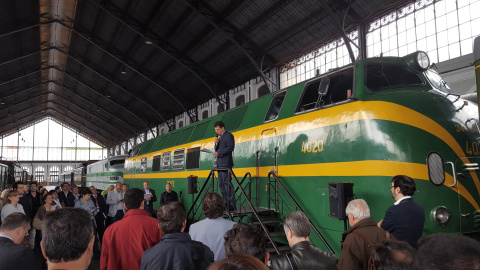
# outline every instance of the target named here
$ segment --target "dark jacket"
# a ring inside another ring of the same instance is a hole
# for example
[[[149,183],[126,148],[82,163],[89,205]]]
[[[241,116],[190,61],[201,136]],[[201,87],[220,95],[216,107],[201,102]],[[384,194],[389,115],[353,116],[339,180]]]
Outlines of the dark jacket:
[[[421,238],[423,231],[425,220],[425,212],[423,207],[410,198],[401,200],[398,205],[394,205],[389,208],[386,213],[381,226],[383,229],[391,233],[397,240],[409,243],[412,247],[416,248],[418,240]]]
[[[72,194],[72,193],[70,190],[67,195],[67,197],[65,194],[62,189],[62,191],[58,192],[58,198],[61,204],[62,204],[66,206],[67,204],[67,198],[71,196]]]
[[[101,194],[97,193],[96,197],[98,197],[98,206],[97,204],[97,200],[93,195],[91,198],[93,201],[96,207],[99,207],[100,213],[102,213],[106,215],[104,216],[108,215],[108,208],[105,199]],[[103,216],[102,214],[101,216]]]
[[[16,245],[13,241],[8,238],[0,237],[0,269],[5,270],[32,270],[41,269],[41,267],[37,264],[37,260],[32,249],[20,245]]]
[[[341,248],[341,252],[337,269],[343,270],[368,269],[368,260],[370,256],[370,251],[366,242],[359,236],[351,232],[355,231],[361,233],[372,245],[387,240],[387,232],[377,226],[377,222],[370,218],[361,220],[342,234]],[[394,237],[390,236],[390,239],[394,240]]]
[[[23,194],[23,196],[19,198],[19,202],[18,203],[22,205],[24,210],[25,215],[31,219],[32,221],[36,213],[33,213],[32,207],[33,209],[33,204],[32,197],[27,194]]]
[[[216,162],[217,168],[231,168],[234,166],[232,152],[234,151],[235,145],[235,141],[234,137],[230,132],[226,131],[220,136],[219,141],[215,146],[215,151],[219,153],[218,154],[217,161]]]
[[[296,244],[292,247],[291,253],[299,269],[337,269],[337,259],[335,255],[321,250],[312,245],[309,241],[303,241]],[[287,255],[278,255],[276,256],[272,256],[271,260],[271,264],[269,264],[269,268],[278,270],[281,269],[286,269],[290,270],[292,268],[287,258]]]
[[[176,192],[172,190],[171,191],[169,194],[167,191],[166,191],[161,194],[161,197],[160,202],[161,206],[162,206],[169,203],[170,202],[174,201],[178,201],[178,196]]]
[[[25,195],[31,197],[32,204],[32,208],[31,213],[33,217],[31,218],[35,217],[36,214],[39,208],[42,204],[42,194],[41,196],[39,192],[36,192],[36,196],[34,197],[31,193],[30,191]]]
[[[142,257],[140,268],[142,270],[163,270],[180,270],[207,269],[210,264],[214,262],[214,256],[212,251],[205,245],[199,242],[195,241],[192,241],[188,233],[171,233],[163,236],[158,244],[151,248],[145,251]]]
[[[153,203],[157,201],[157,199],[156,195],[155,190],[154,190],[150,188],[149,190],[152,195],[151,200],[150,200],[148,205],[147,206],[147,202],[145,199],[144,208],[147,212],[151,214],[151,217],[154,213],[154,208]],[[145,191],[145,189],[143,189],[143,193],[146,194]],[[155,218],[157,217],[155,216],[154,216]]]
[[[73,193],[71,195],[69,194],[65,203],[65,207],[75,207],[75,203],[77,199]],[[79,195],[78,199],[80,199],[83,197],[80,194]]]

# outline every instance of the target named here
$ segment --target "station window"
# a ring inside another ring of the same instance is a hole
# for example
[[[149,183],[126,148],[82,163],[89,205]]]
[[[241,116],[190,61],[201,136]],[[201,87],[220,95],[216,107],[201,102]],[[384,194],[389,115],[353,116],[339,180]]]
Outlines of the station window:
[[[245,95],[241,95],[237,97],[235,101],[235,106],[239,106],[245,103]]]
[[[173,162],[173,170],[182,170],[184,169],[184,165],[185,149],[178,149],[174,151]]]
[[[271,103],[266,116],[265,119],[265,121],[270,121],[275,120],[278,116],[280,112],[284,100],[286,95],[286,91],[285,91],[275,95],[272,99]]]
[[[170,169],[170,162],[171,152],[165,152],[163,155],[162,159],[161,170],[162,171],[169,171]]]
[[[196,147],[198,148],[192,148],[187,150],[187,160],[186,169],[195,169],[199,168],[200,162],[200,147]]]
[[[152,171],[160,171],[161,159],[161,155],[157,155],[153,157],[152,167]]]

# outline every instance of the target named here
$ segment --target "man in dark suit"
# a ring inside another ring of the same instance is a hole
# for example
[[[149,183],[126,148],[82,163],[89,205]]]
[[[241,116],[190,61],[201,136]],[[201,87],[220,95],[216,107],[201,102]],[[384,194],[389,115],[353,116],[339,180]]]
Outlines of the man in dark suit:
[[[65,207],[75,207],[75,205],[76,201],[80,200],[82,196],[81,195],[79,192],[79,187],[74,185],[73,184],[71,194],[69,194],[65,203]]]
[[[90,198],[94,201],[95,206],[99,208],[99,212],[96,216],[95,214],[95,219],[97,227],[97,231],[100,242],[102,242],[104,231],[105,233],[105,221],[107,214],[108,216],[108,211],[106,202],[104,198],[101,194],[98,194],[96,189],[93,185],[88,188],[90,189],[92,193],[92,197]]]
[[[402,175],[398,175],[393,178],[391,184],[392,198],[396,200],[395,204],[388,209],[383,220],[378,223],[378,226],[392,234],[397,240],[409,243],[412,247],[416,248],[418,240],[421,238],[423,231],[425,220],[425,212],[422,206],[417,203],[410,197],[414,195],[416,188],[414,180],[408,176]]]
[[[32,249],[26,247],[21,245],[22,241],[30,229],[30,221],[28,217],[22,213],[13,213],[6,217],[0,228],[0,268],[3,270],[20,270],[41,269],[40,265],[39,265]]]
[[[146,210],[149,214],[152,217],[156,218],[156,211],[154,210],[153,203],[157,201],[155,190],[149,188],[149,181],[148,183],[147,181],[143,183],[144,190],[143,191],[145,195],[144,197],[145,199],[145,205],[144,210]]]
[[[229,132],[225,130],[225,126],[223,122],[217,121],[214,125],[215,131],[218,136],[214,139],[215,147],[215,152],[213,153],[216,158],[216,164],[217,168],[230,169],[234,166],[232,153],[235,147],[235,139],[233,135]],[[225,205],[227,209],[234,210],[236,204],[236,200],[235,196],[231,182],[231,175],[226,171],[218,171],[218,182],[220,190],[222,194]]]
[[[72,194],[72,192],[70,190],[70,185],[66,182],[65,182],[61,184],[61,190],[58,194],[58,198],[61,204],[63,204],[65,207],[67,204],[67,198],[71,196]]]
[[[171,183],[167,183],[166,186],[166,191],[161,194],[160,205],[162,206],[169,203],[173,201],[178,201],[178,197],[177,193],[173,190],[172,191],[172,187]]]

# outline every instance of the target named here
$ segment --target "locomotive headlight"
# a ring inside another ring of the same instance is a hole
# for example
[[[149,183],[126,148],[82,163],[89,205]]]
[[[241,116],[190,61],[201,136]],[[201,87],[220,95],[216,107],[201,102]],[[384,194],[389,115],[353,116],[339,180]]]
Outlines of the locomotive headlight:
[[[449,210],[445,207],[444,206],[440,206],[436,208],[432,213],[434,219],[437,224],[443,227],[444,226],[447,224],[450,218],[450,214]]]
[[[417,64],[422,70],[426,70],[429,67],[430,63],[428,56],[425,52],[421,51],[419,51],[418,53],[417,51],[416,60]]]
[[[404,57],[404,58],[409,66],[416,69],[420,71],[424,71],[427,70],[430,64],[430,61],[428,56],[425,52],[421,51],[416,52],[408,55]]]

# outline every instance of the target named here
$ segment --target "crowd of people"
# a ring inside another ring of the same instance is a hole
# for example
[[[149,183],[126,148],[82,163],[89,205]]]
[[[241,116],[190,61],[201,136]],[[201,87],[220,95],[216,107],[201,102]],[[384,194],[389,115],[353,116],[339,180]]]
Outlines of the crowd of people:
[[[100,259],[100,269],[210,269],[214,270],[247,269],[429,269],[480,269],[480,243],[463,235],[435,234],[422,238],[425,216],[423,208],[411,198],[417,188],[414,179],[399,174],[392,179],[390,187],[395,204],[390,207],[381,221],[377,222],[370,217],[370,209],[365,200],[357,199],[350,201],[345,210],[351,227],[342,234],[340,256],[319,249],[310,242],[310,221],[302,211],[292,212],[285,217],[283,227],[290,250],[287,254],[272,254],[268,252],[264,233],[251,225],[230,221],[222,218],[228,205],[218,193],[207,193],[203,199],[202,209],[205,219],[187,227],[187,212],[170,184],[166,184],[166,191],[161,194],[161,209],[155,210],[152,203],[157,200],[155,191],[145,182],[142,189],[135,188],[129,189],[126,184],[118,183],[109,187],[103,197],[94,186],[81,190],[64,182],[58,191],[42,192],[36,182],[31,182],[27,193],[25,184],[17,182],[2,193],[3,205],[1,212],[0,243],[0,269],[86,269],[92,258]]]

